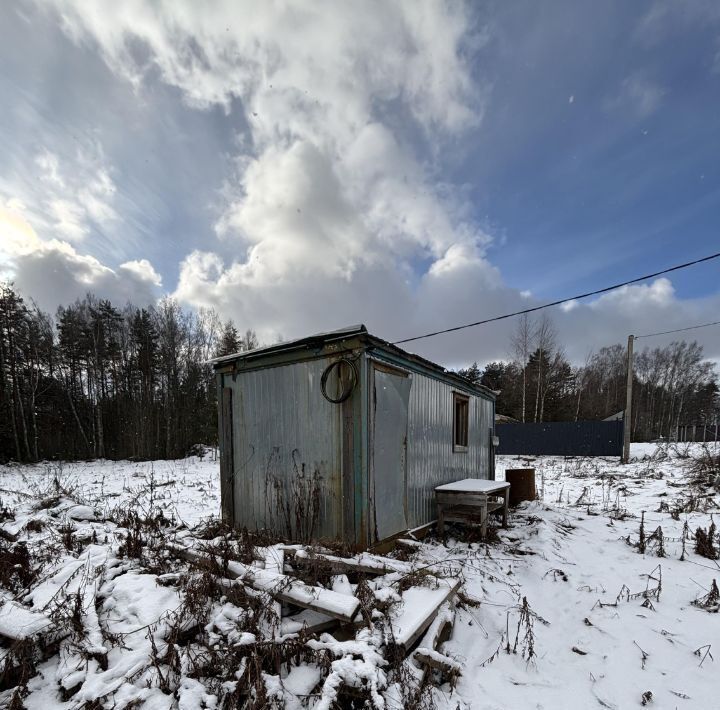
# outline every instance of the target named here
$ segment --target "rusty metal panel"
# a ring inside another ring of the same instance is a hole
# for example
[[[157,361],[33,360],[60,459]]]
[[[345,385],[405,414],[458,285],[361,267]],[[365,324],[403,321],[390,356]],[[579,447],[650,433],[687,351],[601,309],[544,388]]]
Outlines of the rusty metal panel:
[[[410,394],[409,407],[407,471],[407,488],[408,526],[416,527],[436,519],[434,488],[439,485],[464,478],[490,478],[492,473],[491,466],[490,432],[493,425],[493,400],[471,394],[469,402],[469,426],[467,451],[453,451],[453,392],[457,391],[451,384],[419,373],[411,373],[413,382]]]
[[[322,395],[320,385],[321,374],[332,360],[325,358],[281,366],[243,372],[233,378],[225,376],[225,385],[233,388],[234,520],[236,525],[256,529],[264,528],[291,537],[339,538],[343,535],[342,472],[342,407],[327,401]]]

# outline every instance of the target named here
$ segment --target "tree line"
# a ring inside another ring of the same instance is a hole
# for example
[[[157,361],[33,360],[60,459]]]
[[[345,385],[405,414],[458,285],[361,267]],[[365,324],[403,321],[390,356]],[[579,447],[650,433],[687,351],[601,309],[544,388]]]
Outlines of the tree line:
[[[140,307],[130,304],[120,307],[90,294],[68,306],[60,306],[54,318],[24,300],[10,283],[0,283],[0,460],[35,461],[46,459],[121,458],[150,459],[183,457],[196,446],[217,441],[217,412],[216,391],[209,358],[256,347],[258,339],[252,329],[241,335],[231,320],[223,323],[213,310],[186,311],[169,297],[154,306]]]
[[[217,441],[217,402],[210,358],[257,347],[258,341],[252,329],[240,334],[232,321],[223,322],[212,309],[185,310],[169,297],[152,306],[117,305],[91,295],[58,309],[54,318],[24,300],[10,283],[0,283],[0,460],[35,461],[46,459],[121,458],[149,459],[182,457],[197,446]],[[618,343],[589,354],[584,364],[576,367],[568,361],[553,324],[547,316],[537,319],[521,316],[511,338],[509,359],[459,370],[461,374],[498,392],[497,411],[522,422],[565,421],[606,418],[625,409],[626,350]],[[720,403],[717,375],[698,342],[677,341],[662,347],[647,347],[635,354],[632,439],[672,438],[678,426],[693,424],[714,426],[720,418]]]
[[[589,354],[582,365],[574,366],[568,361],[554,325],[547,315],[535,320],[526,314],[519,319],[511,338],[508,360],[492,362],[481,368],[475,363],[459,373],[498,392],[497,412],[521,422],[575,421],[603,419],[622,412],[625,407],[627,372],[626,346],[619,344],[609,345]],[[633,371],[633,404],[631,428],[633,441],[674,438],[678,426],[689,425],[715,426],[720,420],[720,399],[717,375],[713,363],[705,359],[702,345],[682,340],[659,347],[647,347],[635,353]]]

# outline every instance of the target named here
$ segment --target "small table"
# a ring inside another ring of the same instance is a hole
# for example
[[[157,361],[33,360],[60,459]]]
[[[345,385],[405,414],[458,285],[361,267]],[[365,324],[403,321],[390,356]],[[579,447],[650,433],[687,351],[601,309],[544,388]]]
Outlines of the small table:
[[[444,535],[444,522],[474,522],[479,518],[482,538],[486,538],[488,513],[502,508],[502,525],[506,529],[507,523],[510,483],[503,481],[494,481],[482,479],[464,479],[459,481],[438,486],[435,490],[438,512],[438,533]],[[504,499],[500,501],[494,500],[499,497]]]

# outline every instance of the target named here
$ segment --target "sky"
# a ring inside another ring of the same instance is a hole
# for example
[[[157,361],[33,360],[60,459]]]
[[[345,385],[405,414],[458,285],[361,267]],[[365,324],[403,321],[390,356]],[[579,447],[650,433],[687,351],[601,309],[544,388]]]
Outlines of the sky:
[[[49,313],[90,291],[100,297],[143,305],[171,295],[188,308],[211,307],[267,343],[360,323],[390,342],[612,285],[720,250],[720,3],[702,0],[627,3],[578,0],[494,2],[216,2],[127,0],[122,3],[8,0],[0,7],[0,275]],[[720,264],[718,260],[549,312],[569,359],[581,363],[593,350],[642,334],[720,320]],[[508,357],[512,320],[408,344],[408,349],[450,366]],[[680,334],[702,342],[709,357],[720,361],[720,327]],[[644,340],[651,348],[671,341],[671,336]]]

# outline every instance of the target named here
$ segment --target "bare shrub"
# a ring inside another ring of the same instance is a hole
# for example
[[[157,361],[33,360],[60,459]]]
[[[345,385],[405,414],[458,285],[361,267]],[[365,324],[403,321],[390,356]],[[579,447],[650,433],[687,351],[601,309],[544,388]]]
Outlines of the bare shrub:
[[[530,606],[527,600],[527,597],[523,596],[522,603],[517,607],[515,607],[518,612],[518,619],[514,641],[511,648],[509,625],[510,611],[507,615],[507,641],[505,651],[509,653],[517,654],[520,648],[520,655],[530,663],[534,663],[534,659],[536,655],[535,645],[534,622],[538,621],[544,625],[549,625],[549,622],[538,615]]]
[[[710,612],[717,613],[720,611],[720,592],[716,580],[713,579],[709,592],[704,596],[694,600],[691,603],[696,606]]]
[[[317,467],[309,474],[304,463],[299,464],[293,459],[294,475],[289,483],[267,471],[266,480],[266,499],[272,512],[279,518],[284,527],[288,539],[303,542],[309,542],[314,538],[319,521],[321,488],[323,479]]]
[[[703,445],[702,449],[698,455],[693,457],[693,461],[689,470],[691,477],[691,483],[696,486],[707,487],[711,486],[720,487],[720,454],[712,452],[707,445]]]
[[[28,587],[36,577],[36,572],[33,566],[33,560],[27,546],[23,540],[12,545],[0,538],[0,586],[15,593]]]
[[[716,528],[714,520],[706,531],[704,528],[698,527],[695,533],[695,551],[698,555],[714,560],[718,559],[718,551],[715,545],[714,540],[716,532]]]
[[[4,504],[2,498],[0,498],[0,522],[13,521],[16,519],[12,510]]]

